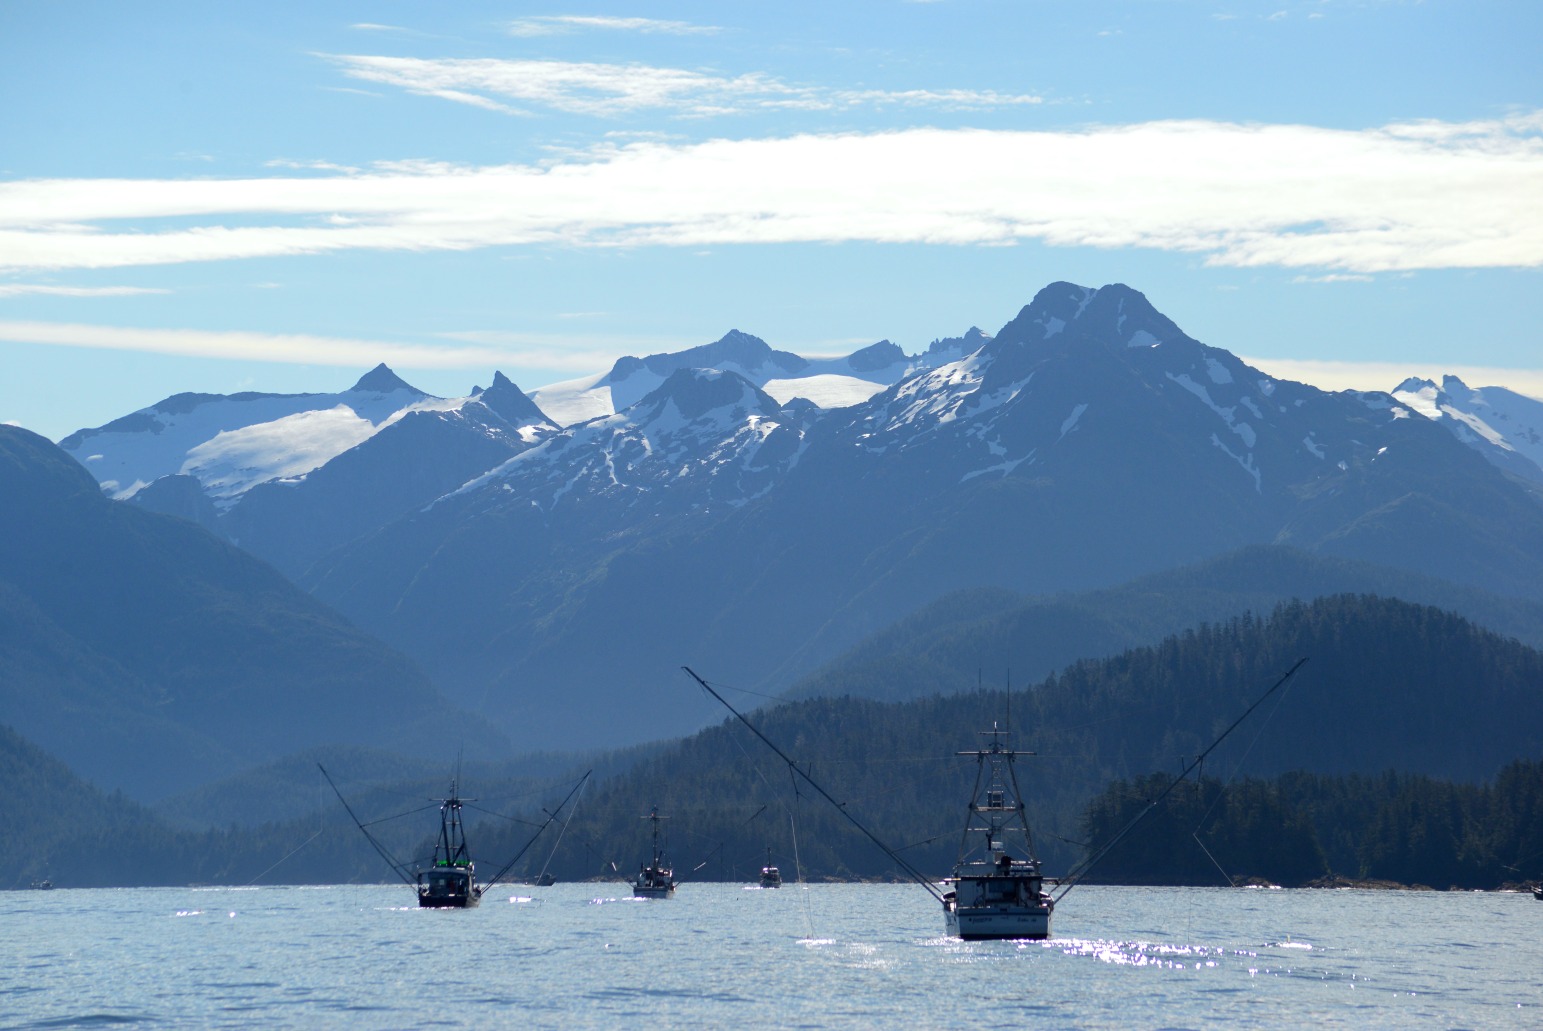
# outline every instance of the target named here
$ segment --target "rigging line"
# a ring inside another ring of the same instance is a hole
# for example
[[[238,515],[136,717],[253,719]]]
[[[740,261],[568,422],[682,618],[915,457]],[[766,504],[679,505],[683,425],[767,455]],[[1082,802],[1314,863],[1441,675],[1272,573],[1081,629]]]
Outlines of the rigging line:
[[[567,818],[563,823],[553,847],[537,878],[538,883],[545,877],[551,862],[567,831],[569,826],[577,811],[579,801],[582,797],[582,789],[578,800],[576,798]],[[581,789],[585,785],[581,783]]]
[[[250,887],[295,854],[303,849],[323,833],[326,828],[321,828],[304,841],[251,880],[245,886]]]
[[[404,869],[375,837],[365,827],[360,821],[326,770],[318,763],[318,767],[356,825],[379,854],[404,883],[410,886],[414,886],[414,882],[406,875]]]
[[[516,817],[503,814],[463,801],[463,807],[471,809],[484,814],[527,826],[539,826],[533,821],[528,821]]]
[[[1187,775],[1202,763],[1207,755],[1216,748],[1258,707],[1293,676],[1308,659],[1303,656],[1201,753],[1155,798],[1148,801],[1147,805],[1108,841],[1074,867],[1071,873],[1060,881],[1061,889],[1054,899],[1058,902],[1083,879],[1092,868],[1126,835],[1184,780]]]
[[[1197,835],[1199,831],[1226,797],[1252,752],[1283,706],[1291,688],[1289,684],[1269,711],[1259,729],[1234,766],[1232,774],[1221,786],[1216,797],[1192,830],[1192,835]],[[1197,790],[1203,790],[1202,782],[1204,777],[1202,756],[1201,767],[1196,779]],[[1223,876],[1228,876],[1223,869]]]
[[[742,714],[725,700],[704,680],[688,667],[681,668],[722,704],[782,759],[851,823],[887,855],[910,877],[937,899],[941,904],[943,897],[931,880],[895,852],[852,815],[848,812],[843,803],[838,802],[806,773],[799,769],[791,759]]]
[[[812,940],[815,936],[812,912],[812,905],[809,895],[808,886],[804,883],[799,849],[796,822],[796,809],[801,796],[797,794],[796,779],[794,783],[795,793],[795,809],[790,811],[790,826],[795,862],[795,870],[798,886],[804,902],[807,932],[807,938]]]
[[[1236,887],[1236,883],[1232,877],[1228,874],[1208,848],[1203,843],[1196,832],[1192,832],[1191,836],[1221,874],[1227,881],[1230,887]]]
[[[362,827],[373,826],[432,809],[438,808],[440,803],[436,800],[434,803],[396,814],[392,816],[384,817],[361,824]]]
[[[505,866],[483,885],[482,891],[485,893],[490,889],[517,863],[551,823],[557,819],[557,815],[584,785],[593,771],[586,771],[586,773],[556,808],[556,812],[548,813],[548,819],[536,831],[526,843]]]

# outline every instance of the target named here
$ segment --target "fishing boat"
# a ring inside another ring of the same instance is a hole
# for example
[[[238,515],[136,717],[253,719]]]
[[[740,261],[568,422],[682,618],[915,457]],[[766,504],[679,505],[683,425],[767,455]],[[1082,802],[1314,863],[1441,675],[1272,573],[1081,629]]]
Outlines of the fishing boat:
[[[765,888],[779,888],[783,883],[779,868],[772,864],[770,846],[766,850],[766,864],[762,867],[760,875],[760,887]]]
[[[873,833],[755,725],[689,666],[681,669],[784,761],[794,776],[799,777],[876,846],[903,872],[942,903],[948,933],[964,939],[1048,939],[1054,907],[1114,846],[1200,765],[1244,720],[1293,677],[1308,659],[1298,660],[1200,753],[1118,833],[1086,855],[1068,874],[1056,879],[1044,878],[1034,849],[1013,765],[1019,753],[1006,747],[1007,732],[996,726],[982,734],[989,739],[986,748],[956,754],[977,757],[977,776],[955,872],[939,886]],[[1022,834],[1021,856],[1014,856],[1006,844],[1009,834]],[[1053,897],[1043,889],[1047,881],[1060,889]],[[974,835],[983,836],[977,852],[970,844]]]
[[[589,779],[590,772],[586,772],[554,811],[547,812],[547,818],[508,863],[483,884],[477,884],[475,866],[467,846],[461,812],[464,805],[477,800],[460,798],[458,790],[459,778],[452,780],[448,798],[432,800],[439,804],[441,824],[429,867],[417,867],[415,878],[409,876],[409,867],[395,857],[359,818],[326,769],[318,763],[318,767],[358,829],[403,882],[415,886],[419,908],[443,909],[476,907],[485,893],[502,879],[527,852],[548,826],[557,820],[562,811]]]
[[[955,754],[977,759],[977,775],[953,876],[947,878],[943,904],[947,934],[965,939],[1043,939],[1049,937],[1054,901],[1043,889],[1044,882],[1013,766],[1019,753],[1007,746],[1007,732],[994,724],[991,730],[982,732],[984,747]],[[1017,838],[1015,855],[1009,838]]]
[[[644,819],[651,821],[653,842],[651,861],[641,865],[639,873],[633,885],[635,898],[670,898],[676,887],[672,868],[668,866],[660,844],[660,824],[663,819],[656,805]]]
[[[475,865],[468,852],[461,815],[463,801],[459,796],[456,782],[452,781],[449,797],[440,801],[441,825],[430,868],[417,870],[417,893],[419,908],[472,908],[479,904],[484,888],[477,885],[475,879]]]
[[[1539,885],[1532,888],[1532,892],[1536,900],[1543,901],[1543,885]]]

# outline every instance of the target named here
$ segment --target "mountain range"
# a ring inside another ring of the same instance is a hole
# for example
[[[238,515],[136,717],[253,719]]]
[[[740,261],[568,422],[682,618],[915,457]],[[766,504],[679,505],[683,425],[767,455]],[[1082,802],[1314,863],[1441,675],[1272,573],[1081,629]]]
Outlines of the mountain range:
[[[1267,376],[1224,350],[1195,342],[1133,289],[1050,284],[993,336],[975,330],[910,357],[885,341],[841,359],[805,360],[738,331],[700,349],[619,361],[607,373],[523,394],[503,377],[461,399],[429,399],[381,367],[337,395],[182,395],[62,442],[113,496],[191,518],[282,569],[319,599],[414,658],[451,699],[485,714],[519,746],[617,746],[690,730],[705,718],[672,703],[661,685],[683,661],[737,672],[741,684],[774,694],[898,619],[961,590],[998,589],[1026,596],[1099,589],[1263,543],[1405,571],[1501,596],[1543,601],[1543,520],[1526,406],[1485,387],[1486,415],[1468,393],[1403,384],[1397,393],[1328,392]]]

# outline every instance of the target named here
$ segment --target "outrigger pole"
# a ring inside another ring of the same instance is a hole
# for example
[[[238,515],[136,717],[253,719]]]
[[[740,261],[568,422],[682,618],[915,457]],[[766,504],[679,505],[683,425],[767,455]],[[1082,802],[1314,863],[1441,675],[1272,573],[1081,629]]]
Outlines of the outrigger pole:
[[[944,897],[934,883],[876,836],[846,810],[844,803],[838,802],[753,724],[689,667],[683,666],[683,670],[716,700],[725,707],[785,762],[794,773],[801,777],[816,791],[832,805],[854,826],[889,857],[904,873],[923,887],[941,903]]]
[[[1274,692],[1288,681],[1308,659],[1303,656],[1267,690],[1203,751],[1197,755],[1169,785],[1153,799],[1108,841],[1075,866],[1069,875],[1058,880],[1062,888],[1054,898],[1057,903],[1084,878],[1097,863],[1192,772],[1203,764],[1204,759]]]
[[[367,829],[354,812],[324,767],[318,762],[318,767],[356,825],[379,854],[399,877],[409,886],[415,886],[415,882],[407,876],[403,867]]]
[[[554,811],[547,812],[548,819],[541,825],[527,842],[506,865],[481,887],[484,893],[500,880],[530,848],[550,824],[557,819],[562,810],[573,797],[584,785],[591,774],[592,770],[584,775]]]

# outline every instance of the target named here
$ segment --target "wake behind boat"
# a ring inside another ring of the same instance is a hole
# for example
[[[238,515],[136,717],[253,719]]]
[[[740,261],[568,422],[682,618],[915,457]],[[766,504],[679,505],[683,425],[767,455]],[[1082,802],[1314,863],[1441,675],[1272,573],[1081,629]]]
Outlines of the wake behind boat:
[[[1014,762],[1019,753],[1006,747],[1007,732],[996,726],[980,735],[987,740],[983,749],[956,753],[977,758],[977,775],[953,876],[944,881],[950,889],[942,896],[947,934],[969,940],[998,939],[1043,939],[1049,937],[1054,901],[1043,889],[1044,882],[1016,778]],[[1009,851],[1008,837],[1017,837],[1019,856]]]
[[[652,856],[650,861],[641,865],[639,874],[633,885],[635,898],[671,898],[676,887],[672,869],[668,864],[660,843],[660,824],[663,819],[655,805],[648,816],[643,818],[652,822],[653,841]]]

